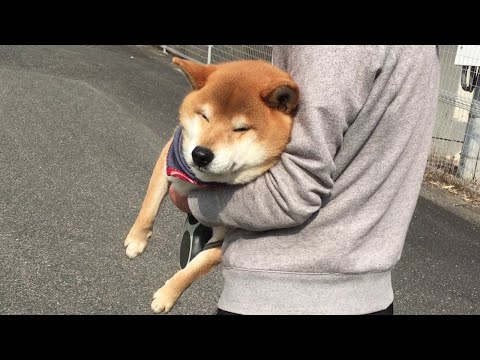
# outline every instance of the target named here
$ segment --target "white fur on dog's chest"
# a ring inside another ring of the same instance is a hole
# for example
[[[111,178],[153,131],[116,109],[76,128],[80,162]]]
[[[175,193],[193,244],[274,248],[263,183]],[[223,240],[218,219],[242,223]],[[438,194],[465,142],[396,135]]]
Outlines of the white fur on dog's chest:
[[[175,190],[180,194],[182,195],[186,195],[190,192],[197,189],[200,189],[201,187],[197,185],[187,182],[175,177],[171,176],[167,176],[168,181],[171,182],[171,186],[174,186]]]

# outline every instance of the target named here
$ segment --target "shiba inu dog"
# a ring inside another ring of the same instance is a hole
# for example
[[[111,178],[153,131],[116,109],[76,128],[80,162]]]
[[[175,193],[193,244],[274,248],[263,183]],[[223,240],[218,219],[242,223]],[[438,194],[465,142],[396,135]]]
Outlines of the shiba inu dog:
[[[156,164],[139,215],[124,241],[127,257],[134,258],[143,252],[152,233],[156,215],[163,199],[167,193],[169,185],[174,186],[176,191],[182,194],[207,186],[225,186],[250,182],[267,171],[278,161],[290,138],[294,115],[299,99],[299,88],[289,74],[267,62],[250,60],[211,65],[204,65],[173,57],[173,63],[179,66],[191,84],[192,90],[183,100],[179,113],[180,124],[172,138],[164,148]],[[181,294],[197,279],[208,272],[221,261],[221,247],[213,247],[201,252],[171,278],[156,292],[151,306],[154,312],[170,311]],[[208,243],[222,241],[226,228],[214,227],[212,238]]]

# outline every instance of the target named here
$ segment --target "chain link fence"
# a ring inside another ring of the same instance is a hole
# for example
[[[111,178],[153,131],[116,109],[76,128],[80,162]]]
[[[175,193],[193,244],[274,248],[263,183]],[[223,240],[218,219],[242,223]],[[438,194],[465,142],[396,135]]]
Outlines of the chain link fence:
[[[480,195],[480,93],[479,84],[480,46],[454,45],[440,45],[439,50],[441,69],[440,89],[437,115],[427,167],[426,176],[443,182],[461,185]]]
[[[190,60],[202,63],[210,64],[240,60],[251,60],[260,59],[271,62],[272,58],[272,46],[268,45],[162,45],[163,49]]]
[[[439,45],[439,51],[441,66],[441,82],[437,115],[429,158],[427,163],[426,176],[432,179],[460,185],[467,188],[475,193],[480,194],[480,54],[480,46],[456,45]],[[272,46],[266,45],[161,45],[164,50],[194,61],[202,63],[216,63],[246,59],[261,59],[272,62]]]

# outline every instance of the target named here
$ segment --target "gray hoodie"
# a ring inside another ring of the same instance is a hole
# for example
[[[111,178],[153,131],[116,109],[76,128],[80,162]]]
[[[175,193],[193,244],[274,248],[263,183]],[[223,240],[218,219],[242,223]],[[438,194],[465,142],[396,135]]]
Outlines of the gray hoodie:
[[[194,216],[207,226],[223,224],[234,229],[228,233],[223,246],[223,262],[224,288],[218,304],[222,310],[244,314],[364,314],[384,309],[393,302],[391,270],[400,258],[406,234],[418,197],[428,153],[436,111],[439,80],[439,60],[435,46],[279,46],[274,48],[273,58],[276,65],[289,72],[300,87],[301,95],[299,110],[294,121],[292,139],[278,164],[263,176],[244,186],[201,190],[190,193],[189,204]]]

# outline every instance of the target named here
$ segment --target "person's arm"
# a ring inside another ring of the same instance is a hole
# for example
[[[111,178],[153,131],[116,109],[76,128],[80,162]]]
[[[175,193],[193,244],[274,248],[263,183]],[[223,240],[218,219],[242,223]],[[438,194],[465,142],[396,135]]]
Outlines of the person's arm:
[[[386,47],[344,46],[289,46],[274,51],[274,61],[291,74],[300,89],[300,102],[298,112],[295,118],[291,140],[279,162],[261,177],[246,185],[207,189],[191,192],[188,198],[188,204],[193,214],[199,221],[208,226],[222,225],[254,231],[293,227],[303,223],[322,207],[322,200],[328,196],[334,184],[332,176],[335,170],[334,157],[343,140],[343,135],[364,104],[385,57]]]

